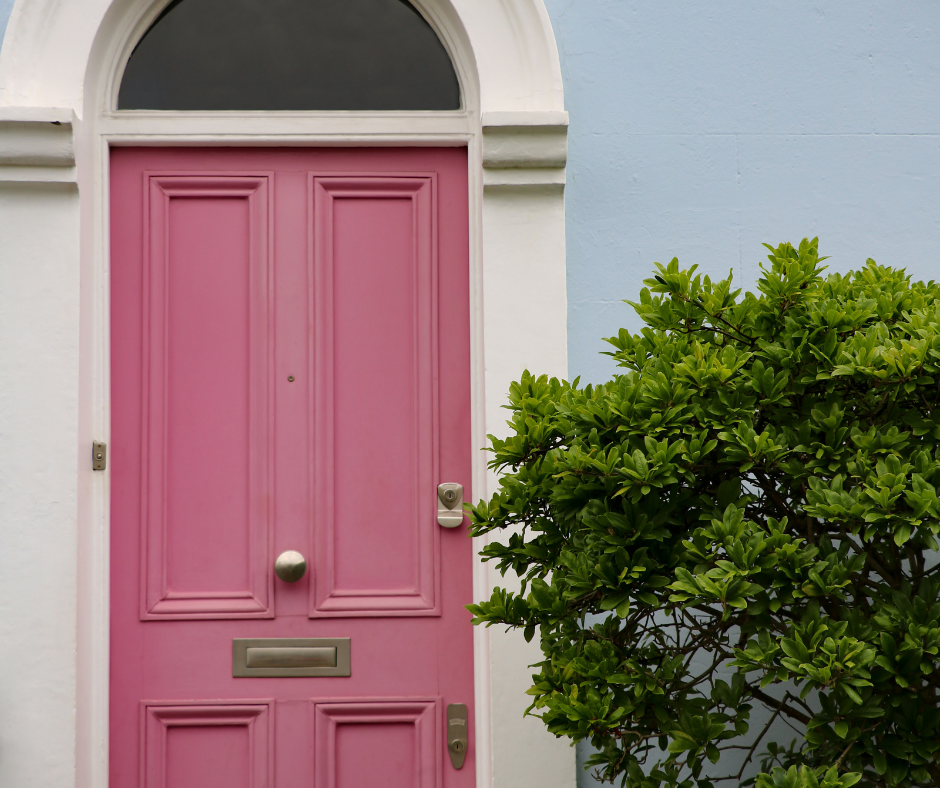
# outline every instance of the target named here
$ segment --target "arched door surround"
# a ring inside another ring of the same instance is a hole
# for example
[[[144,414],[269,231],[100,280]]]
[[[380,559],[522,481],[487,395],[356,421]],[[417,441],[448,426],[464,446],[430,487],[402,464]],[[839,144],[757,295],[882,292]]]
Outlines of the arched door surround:
[[[8,350],[9,360],[30,372],[17,396],[74,418],[58,438],[73,443],[76,465],[65,463],[37,487],[35,468],[45,469],[50,460],[38,447],[14,446],[21,482],[10,480],[11,495],[33,502],[35,532],[60,534],[51,547],[24,545],[20,563],[37,565],[50,556],[42,550],[62,551],[52,557],[71,569],[55,579],[58,605],[78,612],[75,631],[66,634],[54,617],[26,612],[22,628],[12,621],[12,647],[47,649],[50,659],[21,667],[23,685],[42,687],[50,670],[75,678],[74,690],[51,688],[41,702],[62,712],[53,715],[60,739],[74,733],[74,784],[83,788],[107,786],[109,489],[108,472],[93,472],[88,458],[93,440],[108,441],[110,424],[108,163],[110,147],[126,145],[347,146],[467,146],[469,165],[473,483],[477,492],[493,488],[482,451],[487,433],[502,433],[507,385],[526,368],[563,376],[566,371],[564,199],[567,124],[557,50],[543,0],[415,0],[414,5],[437,34],[454,65],[463,102],[458,109],[438,111],[121,111],[117,102],[121,76],[134,47],[167,4],[159,0],[16,0],[0,55],[0,183],[30,196],[5,238],[6,249],[28,248],[39,259],[53,255],[74,277],[50,296],[48,281],[24,279],[36,299],[51,298],[66,327],[44,338],[43,357],[75,372],[74,388],[43,389],[43,362],[28,343]],[[574,783],[573,750],[547,736],[537,720],[522,718],[530,663],[537,658],[520,638],[474,631],[474,666],[478,786],[498,784],[560,786]],[[473,593],[480,598],[498,581],[488,565],[475,564]],[[21,782],[53,773],[55,764],[24,756]],[[64,519],[36,501],[75,501],[74,514]],[[0,578],[0,596],[19,599],[23,590],[14,576]],[[5,750],[16,758],[17,740],[9,740]],[[34,711],[8,707],[11,718]]]

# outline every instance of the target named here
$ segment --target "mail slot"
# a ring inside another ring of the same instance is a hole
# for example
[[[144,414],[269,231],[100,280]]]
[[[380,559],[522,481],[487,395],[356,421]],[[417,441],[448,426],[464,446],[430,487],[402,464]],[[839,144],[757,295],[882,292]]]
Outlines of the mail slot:
[[[350,638],[271,638],[267,639],[233,639],[233,677],[292,677],[351,676]]]
[[[318,667],[329,668],[336,667],[337,654],[336,647],[248,647],[246,665],[248,669],[257,668],[311,668]]]

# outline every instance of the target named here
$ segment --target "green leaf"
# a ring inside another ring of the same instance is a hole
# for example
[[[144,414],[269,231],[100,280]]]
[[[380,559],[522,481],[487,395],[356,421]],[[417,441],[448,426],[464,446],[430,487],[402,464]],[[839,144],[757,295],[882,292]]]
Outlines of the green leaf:
[[[528,709],[555,736],[594,744],[590,765],[604,781],[630,788],[724,788],[707,774],[735,774],[734,758],[753,741],[753,725],[776,714],[806,735],[768,744],[767,772],[755,777],[755,788],[847,788],[864,780],[896,788],[932,785],[940,738],[936,701],[940,670],[940,580],[933,573],[940,530],[940,283],[912,281],[902,260],[893,268],[870,261],[848,274],[825,271],[816,238],[770,246],[753,291],[745,294],[729,277],[712,279],[674,259],[659,265],[632,302],[641,329],[622,329],[606,341],[617,372],[601,384],[584,385],[526,371],[508,388],[506,434],[488,439],[496,493],[468,508],[471,535],[481,544],[481,555],[518,593],[501,588],[469,608],[475,624],[519,630],[541,649],[533,666]],[[526,308],[527,290],[519,288],[507,308]],[[783,691],[796,699],[779,706]]]

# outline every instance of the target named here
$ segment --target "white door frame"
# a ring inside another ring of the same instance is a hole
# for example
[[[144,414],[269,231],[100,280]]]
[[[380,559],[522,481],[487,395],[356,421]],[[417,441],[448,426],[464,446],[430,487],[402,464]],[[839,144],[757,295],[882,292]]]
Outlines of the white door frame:
[[[73,476],[63,475],[61,492],[75,494],[74,545],[78,560],[71,596],[78,612],[72,661],[75,680],[75,785],[105,788],[108,768],[109,616],[109,474],[90,472],[90,441],[110,439],[109,325],[109,148],[118,145],[467,145],[469,158],[473,484],[478,494],[494,488],[482,454],[486,433],[504,433],[501,408],[509,383],[526,367],[559,376],[566,373],[566,320],[563,192],[567,125],[555,42],[542,0],[414,0],[448,49],[461,85],[463,109],[444,112],[115,112],[120,76],[134,46],[168,0],[17,0],[0,57],[0,183],[78,184],[74,198],[81,227],[73,253],[79,270],[76,423],[77,466]],[[522,640],[474,629],[477,785],[570,786],[574,779],[573,752],[548,737],[537,720],[521,720],[529,663],[539,658]],[[499,577],[478,559],[474,571],[474,597],[486,597]],[[8,590],[0,577],[0,597]],[[23,638],[36,638],[35,626]]]

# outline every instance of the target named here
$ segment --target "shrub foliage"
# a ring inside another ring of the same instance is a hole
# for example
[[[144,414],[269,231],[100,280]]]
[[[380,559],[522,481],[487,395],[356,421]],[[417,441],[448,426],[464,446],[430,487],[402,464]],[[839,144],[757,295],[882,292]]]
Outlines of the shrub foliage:
[[[938,707],[940,624],[937,542],[940,520],[940,287],[870,261],[857,273],[824,276],[816,240],[772,248],[754,295],[680,268],[677,260],[658,268],[633,306],[646,328],[607,339],[622,372],[604,385],[587,386],[525,374],[510,391],[511,437],[491,440],[492,466],[503,472],[498,493],[471,510],[473,534],[490,536],[482,555],[522,577],[520,593],[497,588],[488,601],[471,607],[475,623],[502,624],[539,636],[544,657],[529,691],[535,712],[554,734],[593,743],[595,774],[630,788],[756,783],[759,788],[940,785],[940,711]],[[783,741],[771,741],[784,721],[795,730]]]

